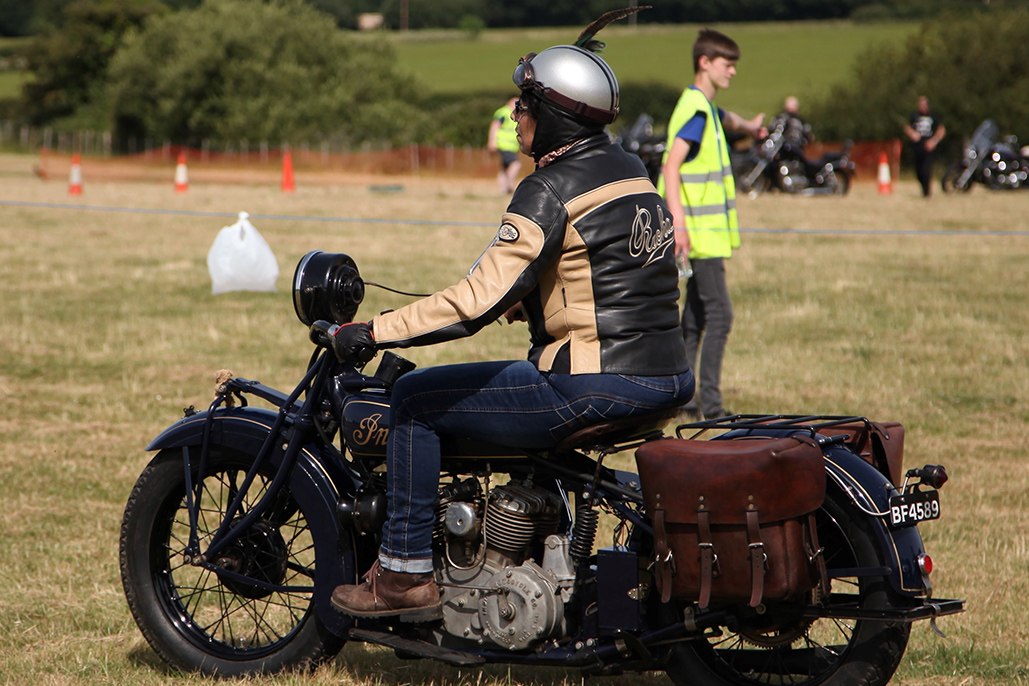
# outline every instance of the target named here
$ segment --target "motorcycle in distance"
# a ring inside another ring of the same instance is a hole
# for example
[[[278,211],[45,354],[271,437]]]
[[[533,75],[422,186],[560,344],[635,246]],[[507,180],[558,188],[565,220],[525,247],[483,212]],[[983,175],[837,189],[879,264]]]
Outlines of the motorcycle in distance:
[[[662,160],[666,147],[666,137],[654,133],[654,119],[645,113],[641,113],[632,125],[618,137],[617,142],[624,150],[640,157],[644,164],[651,182],[657,185],[662,169]]]
[[[885,685],[902,659],[912,622],[962,612],[964,601],[934,597],[930,562],[917,525],[939,517],[943,467],[901,470],[903,427],[854,416],[738,415],[676,427],[677,438],[663,436],[667,416],[598,424],[541,453],[445,437],[434,538],[435,577],[442,591],[443,618],[423,623],[354,619],[336,612],[328,602],[335,586],[356,582],[376,558],[386,507],[385,463],[392,383],[414,365],[387,351],[373,376],[362,373],[366,360],[337,360],[329,339],[335,326],[354,320],[366,286],[350,256],[313,251],[298,262],[293,281],[293,305],[314,346],[305,376],[290,393],[224,374],[207,409],[189,409],[146,448],[157,453],[139,476],[126,505],[120,536],[120,570],[127,602],[142,634],[159,656],[176,669],[225,676],[310,668],[333,657],[347,640],[383,645],[405,658],[429,658],[465,668],[494,663],[580,668],[587,675],[663,669],[680,686],[765,683]],[[640,475],[605,465],[613,453],[635,450]],[[602,512],[613,525],[612,544],[595,547]]]
[[[941,178],[942,189],[945,193],[970,191],[974,182],[993,190],[1011,190],[1025,187],[1029,178],[1029,162],[1026,158],[1026,149],[1018,150],[1016,137],[1010,135],[998,142],[999,128],[992,119],[986,119],[976,129],[964,149],[963,159],[950,165]]]
[[[785,139],[784,134],[785,121],[779,120],[766,138],[757,142],[745,155],[732,155],[734,174],[739,191],[754,197],[768,190],[775,190],[798,195],[845,195],[849,189],[855,166],[849,155],[853,142],[846,140],[840,152],[826,152],[819,160],[812,160],[806,157],[802,147]]]

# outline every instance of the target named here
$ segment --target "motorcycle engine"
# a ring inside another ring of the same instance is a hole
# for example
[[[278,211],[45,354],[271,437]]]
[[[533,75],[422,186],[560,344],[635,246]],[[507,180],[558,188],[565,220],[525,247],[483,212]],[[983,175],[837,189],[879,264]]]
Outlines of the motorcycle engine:
[[[780,180],[783,190],[790,193],[797,193],[801,192],[807,188],[809,183],[804,167],[803,163],[797,160],[783,160],[779,166],[779,172]]]
[[[443,630],[450,635],[482,644],[493,644],[509,650],[523,650],[544,639],[562,634],[564,630],[564,606],[574,587],[575,574],[569,551],[569,538],[557,535],[562,503],[560,497],[527,481],[514,481],[494,488],[484,500],[475,478],[441,488],[435,533],[438,572],[443,588]],[[530,557],[535,550],[540,562]]]

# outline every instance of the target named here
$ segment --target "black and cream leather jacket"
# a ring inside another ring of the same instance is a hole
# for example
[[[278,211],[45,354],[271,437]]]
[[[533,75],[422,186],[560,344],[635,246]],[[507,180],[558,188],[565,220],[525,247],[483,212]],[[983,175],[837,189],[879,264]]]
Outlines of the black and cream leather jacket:
[[[530,360],[542,371],[577,374],[612,373],[653,376],[679,374],[688,368],[677,303],[679,293],[670,213],[648,178],[641,160],[611,143],[605,133],[581,141],[551,163],[525,178],[515,191],[495,239],[463,281],[425,299],[373,318],[372,327],[378,347],[389,348],[431,344],[470,335],[502,316],[513,305],[521,301],[531,334]]]

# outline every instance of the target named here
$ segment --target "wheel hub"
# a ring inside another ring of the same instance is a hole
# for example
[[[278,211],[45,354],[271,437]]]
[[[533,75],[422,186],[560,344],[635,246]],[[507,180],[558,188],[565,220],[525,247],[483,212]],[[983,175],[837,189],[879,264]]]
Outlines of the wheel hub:
[[[288,549],[279,531],[263,519],[255,523],[214,560],[214,564],[225,570],[270,584],[281,584],[286,576]],[[258,599],[271,595],[272,591],[216,571],[218,577],[222,584],[232,592],[250,599]]]

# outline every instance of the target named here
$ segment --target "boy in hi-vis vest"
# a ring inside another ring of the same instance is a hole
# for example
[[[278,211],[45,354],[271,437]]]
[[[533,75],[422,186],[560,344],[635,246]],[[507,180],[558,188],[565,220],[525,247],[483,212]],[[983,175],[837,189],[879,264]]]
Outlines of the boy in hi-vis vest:
[[[684,90],[671,117],[662,173],[658,186],[670,209],[673,221],[676,256],[689,257],[694,274],[688,278],[682,323],[690,365],[698,372],[699,393],[684,409],[690,419],[726,416],[720,386],[722,361],[733,318],[732,305],[727,286],[724,261],[740,243],[735,200],[735,187],[724,129],[741,132],[756,138],[768,136],[762,124],[764,113],[750,120],[712,105],[717,91],[729,87],[740,55],[739,47],[732,39],[717,31],[706,29],[700,31],[693,48],[694,83]]]

